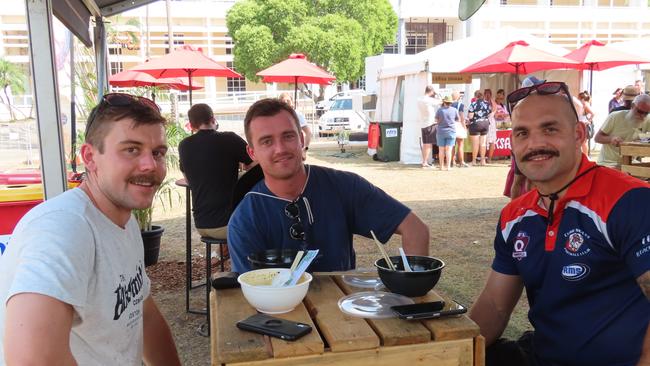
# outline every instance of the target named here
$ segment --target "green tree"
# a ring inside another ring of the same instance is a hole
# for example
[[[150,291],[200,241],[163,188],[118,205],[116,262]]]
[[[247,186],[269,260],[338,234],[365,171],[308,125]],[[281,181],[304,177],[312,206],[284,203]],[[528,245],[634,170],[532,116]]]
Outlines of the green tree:
[[[228,28],[235,44],[234,51],[235,67],[249,80],[258,81],[257,72],[282,60],[292,53],[305,53],[309,60],[318,64],[336,75],[338,81],[353,81],[359,78],[363,73],[365,57],[381,53],[385,44],[393,44],[397,28],[397,18],[388,0],[243,0],[235,4],[228,13],[226,19]]]
[[[14,107],[11,103],[11,99],[9,96],[9,88],[13,92],[20,93],[24,93],[26,81],[23,70],[17,65],[3,58],[0,58],[0,86],[2,89],[3,95],[0,99],[2,103],[6,105],[10,113],[11,120],[16,120]]]

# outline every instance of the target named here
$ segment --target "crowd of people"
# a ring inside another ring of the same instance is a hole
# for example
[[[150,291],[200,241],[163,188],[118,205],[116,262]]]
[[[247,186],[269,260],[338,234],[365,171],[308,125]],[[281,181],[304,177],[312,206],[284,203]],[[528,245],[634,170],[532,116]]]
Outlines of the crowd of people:
[[[476,90],[467,111],[458,91],[454,91],[448,96],[441,97],[436,93],[433,85],[427,85],[424,94],[418,100],[419,120],[421,131],[422,160],[421,164],[423,168],[432,168],[432,162],[438,159],[440,170],[448,170],[453,167],[485,166],[493,160],[497,139],[497,128],[509,128],[509,117],[505,104],[505,93],[504,89],[499,89],[493,99],[491,89]],[[465,161],[464,143],[469,137],[472,148],[472,160],[469,165]]]
[[[422,166],[427,168],[434,141],[442,171],[466,164],[462,158],[463,140],[468,135],[472,142],[472,165],[484,165],[489,160],[498,125],[511,124],[514,175],[528,183],[501,212],[493,245],[495,254],[485,287],[469,311],[486,341],[486,365],[650,365],[650,232],[646,223],[650,213],[650,187],[647,183],[589,160],[583,149],[593,117],[587,93],[573,99],[565,83],[527,78],[521,87],[506,96],[504,90],[477,92],[466,109],[457,92],[439,99],[430,85],[418,102],[422,129]],[[3,274],[0,278],[0,364],[63,364],[180,365],[172,334],[150,294],[150,282],[143,265],[142,242],[131,209],[148,207],[166,174],[165,120],[153,101],[126,94],[107,94],[91,113],[86,126],[86,141],[80,149],[87,175],[82,185],[38,206],[20,220],[0,261]],[[197,103],[188,113],[194,133],[179,145],[181,168],[191,188],[196,228],[202,235],[227,238],[233,271],[241,273],[252,269],[247,257],[252,253],[269,249],[321,249],[322,255],[313,262],[312,271],[354,270],[356,263],[353,235],[373,236],[385,244],[394,234],[400,235],[406,255],[429,255],[430,229],[412,210],[357,174],[305,163],[308,140],[290,98],[270,98],[257,101],[247,111],[244,122],[245,139],[228,132],[220,132],[210,106]],[[629,109],[611,112],[595,140],[614,148],[628,137],[630,129],[637,131],[650,111],[650,96],[636,92]],[[529,319],[534,329],[513,342],[501,336],[525,287],[530,308]],[[232,200],[241,168],[260,171],[236,205]],[[615,151],[607,150],[604,158],[613,160]]]

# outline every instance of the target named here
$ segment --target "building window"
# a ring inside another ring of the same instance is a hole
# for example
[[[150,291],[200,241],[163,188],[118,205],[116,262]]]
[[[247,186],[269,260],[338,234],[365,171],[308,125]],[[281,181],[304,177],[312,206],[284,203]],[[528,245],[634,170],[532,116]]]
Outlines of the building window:
[[[454,40],[453,33],[454,27],[451,25],[447,25],[446,36],[446,40],[444,41],[452,41]]]
[[[357,89],[361,89],[365,90],[366,86],[366,80],[365,75],[359,78],[356,83],[357,85]]]
[[[446,23],[422,23],[406,22],[406,33],[407,39],[406,54],[415,54],[423,51],[427,49],[443,43],[447,40],[449,30]]]
[[[184,34],[181,34],[173,33],[173,44],[176,45],[181,45],[185,44],[184,39]],[[167,33],[164,33],[165,37],[164,45],[165,44],[169,44],[169,40],[167,36]]]
[[[395,44],[387,45],[384,46],[384,52],[382,53],[389,54],[397,54],[398,52],[398,47],[396,43]]]
[[[231,55],[233,52],[233,43],[232,39],[229,39],[225,41],[225,46],[226,46],[225,50],[225,54],[227,55]]]
[[[123,71],[123,66],[122,62],[115,62],[111,61],[110,64],[110,71],[111,75],[113,75]]]
[[[109,56],[110,55],[121,55],[122,53],[122,48],[120,47],[108,47]]]
[[[227,95],[234,95],[238,94],[242,92],[246,92],[246,78],[233,78],[227,77]],[[228,61],[226,66],[231,69],[235,71],[233,62]]]

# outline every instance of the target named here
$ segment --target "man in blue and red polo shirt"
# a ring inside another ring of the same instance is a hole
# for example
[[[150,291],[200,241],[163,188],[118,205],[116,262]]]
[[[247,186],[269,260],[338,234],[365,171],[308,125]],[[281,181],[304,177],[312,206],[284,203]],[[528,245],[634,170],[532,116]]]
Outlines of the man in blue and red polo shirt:
[[[470,316],[479,326],[488,346],[486,357],[488,365],[548,365],[597,366],[650,365],[650,207],[650,185],[609,168],[597,166],[582,155],[580,148],[586,136],[584,125],[579,122],[566,85],[562,83],[546,82],[517,90],[507,96],[513,124],[512,145],[517,166],[536,188],[512,201],[502,210],[494,244],[496,255],[485,287],[472,308]],[[534,329],[515,342],[499,339],[525,286],[530,307],[529,319]]]

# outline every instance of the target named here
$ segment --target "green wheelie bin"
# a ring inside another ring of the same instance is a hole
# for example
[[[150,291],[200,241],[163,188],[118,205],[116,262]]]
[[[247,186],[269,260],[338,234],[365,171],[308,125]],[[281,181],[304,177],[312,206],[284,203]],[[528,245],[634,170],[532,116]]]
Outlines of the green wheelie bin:
[[[377,150],[377,156],[379,160],[384,162],[395,161],[400,161],[400,148],[402,128],[402,122],[379,122],[380,130],[380,135],[379,144]]]

